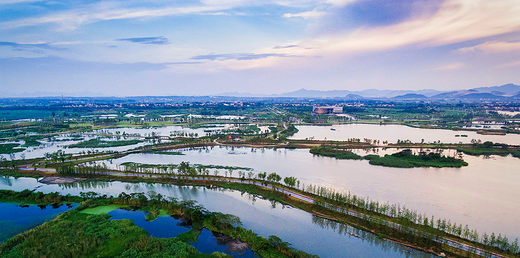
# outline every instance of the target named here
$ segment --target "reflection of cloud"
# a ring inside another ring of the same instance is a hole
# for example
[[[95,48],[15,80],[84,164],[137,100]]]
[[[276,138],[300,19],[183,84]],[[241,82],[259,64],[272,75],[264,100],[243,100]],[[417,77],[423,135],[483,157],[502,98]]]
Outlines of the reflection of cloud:
[[[149,44],[155,44],[160,45],[169,44],[169,42],[167,38],[160,36],[158,37],[145,37],[127,38],[117,39],[117,41],[126,41],[134,43]]]
[[[520,42],[499,42],[493,41],[495,42],[488,42],[478,45],[471,47],[459,48],[461,49],[457,50],[463,53],[474,52],[507,52],[516,51],[520,50]]]
[[[203,55],[195,56],[189,59],[198,60],[208,60],[215,61],[236,60],[252,60],[261,59],[269,57],[295,57],[288,55],[282,54],[266,53],[262,54],[246,53],[233,53],[229,54],[217,54]]]
[[[432,69],[435,70],[455,70],[463,68],[465,65],[465,64],[461,62],[456,62],[458,63],[454,63],[439,67]]]

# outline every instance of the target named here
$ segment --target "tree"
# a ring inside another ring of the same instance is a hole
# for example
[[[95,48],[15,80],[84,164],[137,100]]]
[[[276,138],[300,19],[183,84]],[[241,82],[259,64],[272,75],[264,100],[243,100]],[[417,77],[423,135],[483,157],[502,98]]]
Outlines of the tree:
[[[294,187],[296,184],[297,179],[294,177],[285,177],[284,179],[284,183],[289,186]]]
[[[272,172],[274,173],[271,173],[267,176],[267,180],[270,181],[274,191],[275,189],[276,191],[274,183],[275,182],[277,183],[282,179],[281,176],[276,173]]]

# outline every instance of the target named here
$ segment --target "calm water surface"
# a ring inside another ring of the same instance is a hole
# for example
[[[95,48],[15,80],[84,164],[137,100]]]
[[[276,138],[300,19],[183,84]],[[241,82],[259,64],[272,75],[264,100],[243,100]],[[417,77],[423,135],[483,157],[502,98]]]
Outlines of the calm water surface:
[[[295,176],[300,180],[302,185],[314,184],[330,187],[383,202],[398,203],[407,207],[437,218],[445,218],[457,223],[467,224],[481,233],[492,232],[506,234],[510,238],[520,237],[520,223],[518,223],[516,214],[520,214],[520,190],[520,159],[509,156],[505,157],[495,156],[488,158],[464,155],[464,159],[470,166],[459,168],[412,168],[408,169],[383,167],[370,165],[367,160],[337,160],[333,158],[313,156],[307,149],[286,150],[220,147],[181,151],[187,155],[134,154],[113,161],[113,167],[124,162],[133,162],[153,164],[178,164],[182,161],[188,161],[193,164],[220,165],[247,167],[253,168],[256,173],[264,171],[279,173],[282,177]],[[220,169],[220,175],[224,175],[225,170]],[[236,170],[233,175],[239,176]],[[381,155],[387,152],[379,151]]]
[[[180,220],[170,216],[160,217],[153,221],[146,221],[145,218],[146,212],[142,211],[131,211],[120,209],[118,209],[108,213],[114,220],[126,219],[130,219],[138,226],[149,232],[151,236],[161,238],[170,238],[178,236],[180,234],[191,230],[191,226]],[[189,243],[202,253],[207,253],[220,252],[235,256],[244,257],[255,257],[254,254],[250,249],[242,252],[230,252],[225,243],[220,243],[212,232],[206,229],[203,229],[195,242]]]
[[[73,205],[69,207],[65,205],[56,206],[48,205],[36,206],[38,205],[21,206],[17,204],[9,203],[0,203],[0,244],[6,241],[10,238],[18,234],[28,230],[53,219],[62,213],[75,206]]]
[[[150,184],[138,183],[134,184],[119,182],[86,182],[64,185],[46,185],[38,183],[36,179],[30,178],[12,178],[0,177],[0,189],[9,189],[19,191],[25,189],[36,189],[45,193],[55,191],[77,195],[81,192],[94,191],[102,194],[117,195],[121,192],[145,192],[153,191],[170,197],[195,200],[209,210],[232,214],[240,217],[243,223],[243,227],[254,230],[258,234],[264,236],[275,235],[288,242],[294,247],[322,257],[432,257],[432,255],[386,241],[380,240],[374,235],[369,233],[356,231],[352,228],[335,222],[318,219],[310,214],[300,210],[267,201],[238,191],[209,189],[198,187],[184,187],[165,184]],[[363,238],[352,237],[346,232],[355,232]]]
[[[400,125],[383,125],[361,124],[347,124],[345,125],[321,126],[296,126],[300,130],[290,139],[304,139],[313,137],[317,140],[346,140],[350,138],[358,138],[362,140],[366,138],[374,140],[387,141],[391,143],[395,143],[399,140],[410,140],[413,142],[421,142],[424,138],[424,143],[439,141],[446,143],[470,143],[472,139],[484,141],[489,141],[516,145],[520,145],[520,134],[494,135],[481,135],[471,131],[455,131],[439,129],[423,129]],[[469,137],[456,137],[456,135],[466,135]]]

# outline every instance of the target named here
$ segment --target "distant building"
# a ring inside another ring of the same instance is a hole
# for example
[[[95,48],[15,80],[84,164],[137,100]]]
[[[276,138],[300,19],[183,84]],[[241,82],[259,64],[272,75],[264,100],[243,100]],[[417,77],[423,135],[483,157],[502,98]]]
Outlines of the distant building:
[[[339,106],[313,106],[313,110],[312,113],[315,114],[337,114],[342,113],[343,109],[343,107]]]

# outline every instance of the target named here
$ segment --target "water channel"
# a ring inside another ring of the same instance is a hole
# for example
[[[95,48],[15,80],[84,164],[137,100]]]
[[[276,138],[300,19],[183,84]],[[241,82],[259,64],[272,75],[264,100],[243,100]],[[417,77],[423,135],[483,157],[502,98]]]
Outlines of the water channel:
[[[393,168],[370,165],[367,160],[337,160],[333,158],[313,156],[308,149],[264,149],[221,147],[180,150],[186,155],[134,154],[111,161],[113,169],[123,162],[133,162],[151,164],[178,164],[182,161],[188,161],[193,164],[232,166],[253,168],[255,173],[266,171],[267,173],[276,172],[283,177],[294,176],[298,178],[302,185],[314,184],[332,188],[366,197],[382,202],[399,203],[407,207],[437,218],[446,219],[452,222],[467,224],[481,233],[501,233],[513,238],[520,237],[520,225],[515,214],[520,214],[520,204],[518,206],[520,181],[520,159],[509,156],[503,157],[499,156],[479,157],[464,155],[464,159],[470,166],[459,168]],[[378,150],[380,156],[389,151]],[[219,175],[223,175],[226,170],[220,169]],[[238,177],[236,170],[232,175]]]
[[[185,187],[166,184],[125,183],[121,182],[99,182],[93,181],[62,185],[43,185],[33,178],[12,178],[0,177],[0,189],[8,189],[18,191],[25,189],[35,189],[45,193],[58,191],[63,194],[69,194],[77,195],[81,192],[92,191],[109,195],[117,195],[121,192],[146,192],[153,191],[171,197],[195,200],[209,210],[232,214],[240,217],[244,227],[253,230],[258,234],[264,236],[275,235],[292,244],[295,248],[324,257],[432,257],[432,255],[387,241],[378,239],[376,235],[355,229],[351,227],[331,221],[317,218],[306,212],[236,191],[216,189],[208,189],[200,187]],[[352,236],[347,232],[353,232],[362,238]]]

